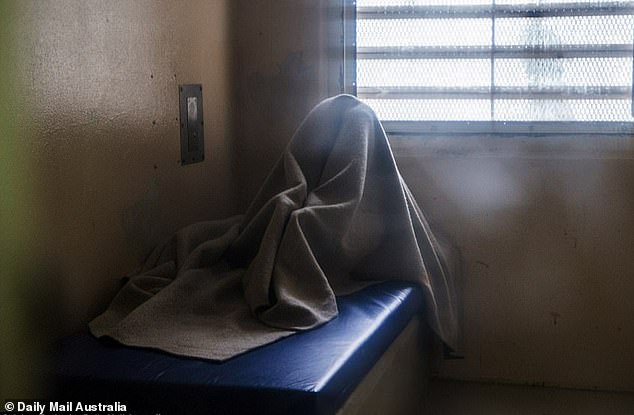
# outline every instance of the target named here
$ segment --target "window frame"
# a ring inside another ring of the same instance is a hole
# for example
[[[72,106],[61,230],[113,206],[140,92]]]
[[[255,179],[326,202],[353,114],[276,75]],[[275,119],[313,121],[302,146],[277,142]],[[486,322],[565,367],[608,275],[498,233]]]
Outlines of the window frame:
[[[408,136],[407,135],[441,134],[455,135],[474,134],[515,135],[538,134],[536,135],[583,135],[587,134],[598,135],[634,135],[634,121],[628,122],[592,121],[441,121],[399,121],[381,120],[384,128],[388,134]],[[356,35],[357,9],[356,0],[343,0],[343,66],[342,70],[343,86],[343,91],[348,94],[358,96],[356,74],[357,50]],[[634,116],[634,69],[632,79],[632,113]],[[631,56],[634,63],[634,47]],[[632,35],[634,41],[634,27]]]

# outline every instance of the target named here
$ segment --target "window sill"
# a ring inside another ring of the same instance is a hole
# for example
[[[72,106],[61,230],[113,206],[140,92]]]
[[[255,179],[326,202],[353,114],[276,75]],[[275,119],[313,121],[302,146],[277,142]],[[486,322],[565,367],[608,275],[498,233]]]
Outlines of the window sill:
[[[634,134],[526,134],[499,134],[435,133],[428,133],[408,134],[388,133],[391,146],[397,158],[450,158],[455,157],[484,158],[488,157],[505,158],[538,158],[571,159],[634,159]]]
[[[384,128],[389,134],[407,135],[412,134],[416,135],[423,134],[468,134],[523,135],[568,135],[591,134],[614,135],[634,135],[634,122],[541,122],[463,121],[383,121]]]

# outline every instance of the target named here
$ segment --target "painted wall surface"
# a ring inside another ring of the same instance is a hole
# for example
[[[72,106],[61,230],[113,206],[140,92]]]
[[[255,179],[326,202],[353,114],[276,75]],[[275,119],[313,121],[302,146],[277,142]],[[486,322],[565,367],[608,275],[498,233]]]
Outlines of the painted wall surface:
[[[462,279],[465,329],[464,360],[441,362],[440,375],[453,378],[634,391],[634,324],[632,299],[634,295],[634,140],[630,137],[479,137],[444,137],[392,138],[393,148],[403,174],[433,226],[448,236],[462,250],[464,263]],[[238,94],[236,144],[238,159],[238,173],[242,191],[241,203],[250,199],[308,109],[331,90],[334,80],[317,69],[319,56],[337,60],[339,55],[327,46],[327,37],[315,22],[324,24],[325,2],[303,1],[241,0],[234,15]]]
[[[634,329],[632,297],[634,293],[634,191],[634,156],[631,138],[534,138],[546,148],[539,150],[521,138],[508,138],[508,144],[492,151],[470,149],[464,140],[444,137],[449,143],[435,145],[430,137],[391,140],[402,173],[434,225],[450,236],[463,253],[464,361],[443,361],[439,374],[452,378],[634,391]],[[575,139],[597,143],[595,150],[576,151]],[[568,148],[552,148],[552,141],[568,141]],[[481,142],[488,139],[468,137]],[[447,147],[453,147],[453,153],[447,153]]]
[[[245,210],[274,163],[280,155],[298,125],[311,108],[328,94],[328,80],[324,47],[325,45],[323,20],[326,12],[325,0],[304,1],[288,0],[238,0],[233,3],[233,45],[236,76],[234,86],[237,99],[234,116],[236,137],[234,174],[236,179],[239,206]]]
[[[21,1],[12,2],[11,42],[2,42],[3,57],[10,56],[16,73],[7,95],[15,124],[9,147],[22,158],[8,160],[20,173],[23,183],[13,188],[3,187],[3,196],[17,201],[14,214],[31,225],[28,260],[31,271],[22,273],[20,306],[33,314],[37,324],[60,334],[76,330],[105,308],[119,286],[119,279],[134,269],[153,246],[179,228],[192,222],[224,217],[234,213],[230,179],[231,151],[231,84],[228,17],[228,0],[197,0],[186,2],[111,0],[89,1]],[[206,161],[188,166],[180,166],[178,84],[203,83]],[[30,197],[18,199],[25,192]]]

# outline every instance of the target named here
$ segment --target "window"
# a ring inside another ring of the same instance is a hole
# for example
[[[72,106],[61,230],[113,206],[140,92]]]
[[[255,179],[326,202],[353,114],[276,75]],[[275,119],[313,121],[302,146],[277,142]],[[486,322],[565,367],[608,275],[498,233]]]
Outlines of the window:
[[[349,71],[349,82],[359,97],[372,107],[390,132],[448,131],[453,132],[598,132],[627,133],[633,131],[632,100],[634,17],[634,1],[550,0],[357,0],[353,10],[354,36],[352,40],[354,63]]]

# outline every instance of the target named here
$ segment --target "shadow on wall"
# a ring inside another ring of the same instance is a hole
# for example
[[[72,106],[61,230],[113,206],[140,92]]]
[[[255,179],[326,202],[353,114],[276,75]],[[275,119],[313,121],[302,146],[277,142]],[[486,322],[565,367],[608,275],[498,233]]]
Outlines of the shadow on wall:
[[[279,66],[276,73],[269,75],[259,72],[253,72],[247,77],[246,90],[242,92],[246,98],[242,111],[243,117],[239,131],[241,138],[234,175],[240,178],[248,173],[250,177],[241,179],[239,202],[242,210],[246,209],[275,162],[281,155],[286,145],[291,139],[296,129],[304,118],[317,102],[306,98],[311,94],[317,75],[316,66],[305,62],[303,52],[291,52]]]
[[[290,52],[279,66],[277,73],[270,76],[257,72],[251,74],[247,82],[250,100],[257,106],[261,108],[271,108],[273,117],[276,113],[284,116],[271,119],[274,134],[283,123],[279,120],[291,121],[301,121],[313,107],[306,99],[306,88],[315,82],[317,74],[316,67],[305,62],[303,52]],[[288,129],[281,129],[276,133],[285,133]]]
[[[0,91],[0,302],[0,397],[34,396],[45,388],[42,378],[45,361],[45,341],[49,336],[58,316],[55,300],[60,291],[49,276],[49,272],[55,272],[49,266],[41,239],[47,236],[48,229],[43,224],[35,182],[39,167],[28,143],[32,133],[23,127],[26,113],[17,82],[19,71],[16,64],[19,58],[16,11],[13,2],[0,2],[0,79],[4,80],[4,86]]]

